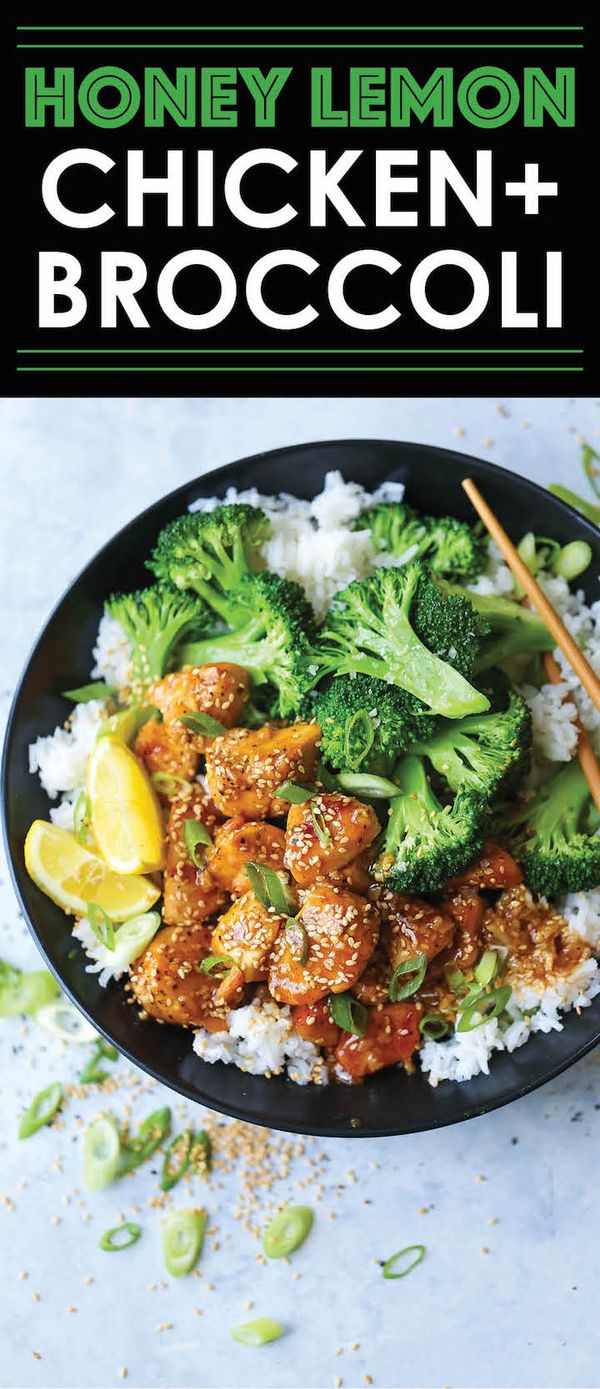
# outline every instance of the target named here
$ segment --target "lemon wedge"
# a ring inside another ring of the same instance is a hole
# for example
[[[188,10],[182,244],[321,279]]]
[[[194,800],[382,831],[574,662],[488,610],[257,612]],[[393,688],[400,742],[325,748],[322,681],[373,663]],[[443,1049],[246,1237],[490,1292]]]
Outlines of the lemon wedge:
[[[26,868],[31,878],[42,891],[67,912],[84,916],[91,901],[105,911],[113,922],[122,922],[150,909],[160,895],[159,889],[151,882],[140,876],[120,876],[111,871],[104,861],[77,843],[71,833],[48,822],[37,820],[32,824],[25,841],[24,851]]]
[[[121,741],[104,736],[95,743],[88,763],[87,786],[91,807],[92,828],[99,852],[111,869],[120,874],[134,874],[155,872],[164,866],[165,844],[164,824],[160,806],[148,776],[131,750]]]

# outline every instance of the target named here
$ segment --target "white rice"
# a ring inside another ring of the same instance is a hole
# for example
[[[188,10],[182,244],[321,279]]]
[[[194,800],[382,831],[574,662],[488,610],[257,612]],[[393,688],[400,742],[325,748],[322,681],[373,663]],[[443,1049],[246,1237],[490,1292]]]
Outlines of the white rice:
[[[145,944],[140,945],[139,940],[132,942],[131,932],[124,932],[122,927],[115,930],[115,942],[114,949],[108,949],[98,938],[93,931],[86,916],[78,920],[72,932],[73,936],[84,946],[85,952],[90,962],[86,967],[86,972],[99,975],[99,984],[104,987],[113,980],[118,981],[129,969],[139,954],[146,948]],[[153,928],[155,932],[159,924],[158,919]]]
[[[290,1007],[280,1005],[270,998],[256,996],[251,1003],[228,1014],[228,1031],[219,1033],[200,1030],[194,1035],[193,1050],[205,1061],[212,1063],[219,1061],[236,1066],[243,1071],[253,1074],[279,1075],[286,1071],[289,1079],[302,1086],[312,1080],[322,1084],[327,1084],[327,1073],[318,1048],[312,1043],[302,1038],[292,1027]]]
[[[38,773],[42,786],[51,799],[55,799],[59,794],[76,792],[84,784],[87,764],[100,724],[106,718],[107,712],[105,703],[99,699],[75,706],[64,728],[59,726],[52,735],[39,737],[29,748],[29,770],[33,773]]]
[[[131,670],[131,649],[130,644],[120,624],[106,611],[101,618],[96,643],[93,649],[94,665],[91,674],[93,679],[104,679],[107,684],[116,686],[120,689],[129,685]]]
[[[578,731],[576,723],[578,712],[577,707],[566,686],[562,684],[544,684],[539,690],[531,686],[520,686],[520,692],[531,708],[533,737],[537,755],[553,762],[560,761],[567,762],[571,760],[576,750],[578,739]]]
[[[420,1052],[420,1064],[433,1087],[443,1080],[466,1081],[481,1073],[489,1074],[490,1058],[495,1051],[513,1051],[524,1044],[534,1032],[562,1031],[563,1023],[560,1014],[574,1007],[586,1008],[600,991],[600,972],[596,960],[590,959],[578,965],[569,975],[555,980],[552,986],[539,993],[531,989],[514,989],[506,1009],[508,1020],[493,1019],[469,1032],[456,1032],[447,1041],[437,1042],[427,1041]]]
[[[557,900],[556,906],[572,930],[584,940],[596,951],[600,951],[600,889],[595,889],[587,892],[571,893]]]
[[[320,619],[335,593],[352,580],[369,575],[377,564],[390,562],[375,552],[368,531],[350,531],[351,521],[380,500],[402,501],[404,485],[387,483],[372,494],[333,471],[327,475],[322,493],[310,502],[290,496],[265,497],[256,490],[227,490],[226,502],[243,501],[261,507],[270,518],[272,531],[264,550],[267,566],[301,584]],[[560,1014],[572,1007],[586,1007],[600,991],[600,970],[592,958],[538,995],[513,991],[505,1017],[443,1042],[426,1042],[420,1053],[421,1065],[433,1086],[443,1079],[460,1081],[489,1070],[490,1057],[497,1050],[512,1051],[525,1043],[532,1032],[562,1029]],[[299,1037],[292,1028],[290,1010],[259,995],[247,1006],[229,1013],[229,1031],[215,1034],[200,1030],[194,1035],[194,1052],[208,1062],[222,1061],[253,1074],[286,1074],[299,1084],[328,1079],[317,1047]],[[102,701],[76,706],[67,725],[30,745],[30,770],[37,773],[50,798],[63,797],[50,813],[54,822],[72,830],[74,800],[84,783],[87,759],[106,709]],[[564,674],[561,685],[525,686],[522,691],[532,710],[534,746],[533,787],[548,762],[567,762],[576,746],[575,718],[578,713],[600,754],[600,716],[559,651],[554,652]],[[572,592],[565,580],[541,573],[540,582],[600,676],[600,602],[587,606],[582,592]],[[118,622],[104,614],[94,649],[93,675],[121,688],[129,683],[130,647]],[[600,889],[567,896],[556,904],[568,923],[593,949],[600,951]],[[102,986],[123,976],[128,967],[102,946],[84,920],[73,930],[88,954],[87,971],[97,973]],[[479,593],[514,596],[514,579],[494,544],[490,544],[485,572],[470,586]],[[199,499],[190,510],[215,508],[223,499]]]
[[[323,491],[310,502],[283,493],[276,497],[265,497],[255,489],[240,491],[234,488],[227,489],[226,503],[243,502],[262,508],[271,521],[272,532],[263,549],[267,566],[284,577],[294,580],[302,585],[318,619],[324,616],[335,593],[352,581],[370,574],[377,559],[369,531],[351,531],[348,526],[362,513],[380,501],[401,501],[404,494],[404,484],[388,482],[371,494],[358,484],[345,482],[337,470],[326,475]],[[199,499],[190,510],[212,510],[222,499]]]

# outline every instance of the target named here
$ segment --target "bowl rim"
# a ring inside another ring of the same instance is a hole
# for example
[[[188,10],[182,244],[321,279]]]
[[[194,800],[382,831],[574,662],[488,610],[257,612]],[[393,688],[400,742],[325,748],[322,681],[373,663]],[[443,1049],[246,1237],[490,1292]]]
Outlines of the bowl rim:
[[[266,460],[282,459],[299,451],[328,449],[341,452],[352,447],[417,448],[439,458],[444,455],[457,466],[475,463],[478,471],[511,485],[516,475],[520,486],[533,495],[542,497],[596,540],[600,538],[600,526],[533,480],[490,460],[439,445],[422,443],[414,440],[383,439],[366,437],[307,441],[261,451],[229,462],[190,479],[158,497],[130,518],[92,554],[64,589],[47,614],[23,664],[12,698],[6,723],[0,768],[0,815],[3,842],[11,880],[19,908],[39,952],[65,995],[98,1033],[114,1045],[129,1062],[169,1089],[191,1101],[243,1122],[264,1125],[264,1119],[252,1117],[242,1105],[220,1102],[211,1096],[205,1099],[182,1081],[167,1079],[153,1065],[140,1059],[129,1046],[118,1040],[97,1021],[90,1009],[74,996],[70,987],[61,976],[42,940],[22,894],[17,867],[11,851],[8,824],[8,791],[10,755],[22,691],[32,663],[45,640],[48,627],[62,605],[89,569],[136,525],[166,503],[175,503],[196,487],[203,489],[207,480],[213,481],[217,490],[230,479],[233,484],[237,471],[243,466],[259,465]],[[390,1125],[340,1130],[339,1125],[294,1125],[275,1116],[268,1126],[282,1132],[309,1134],[320,1137],[392,1137],[430,1131],[468,1121],[508,1105],[550,1082],[588,1054],[600,1042],[600,1025],[597,1035],[581,1043],[568,1055],[544,1069],[543,1073],[521,1081],[513,1094],[494,1097],[467,1105],[460,1116],[441,1116],[436,1120],[402,1126],[397,1120]]]

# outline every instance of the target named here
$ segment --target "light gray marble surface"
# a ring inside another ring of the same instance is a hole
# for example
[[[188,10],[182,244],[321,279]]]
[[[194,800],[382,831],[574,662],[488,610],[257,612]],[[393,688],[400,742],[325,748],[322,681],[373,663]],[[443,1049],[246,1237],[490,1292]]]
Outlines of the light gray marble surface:
[[[361,1386],[370,1375],[375,1386],[590,1386],[598,1385],[598,1203],[596,1190],[600,1112],[600,1058],[594,1054],[551,1086],[501,1111],[454,1129],[399,1140],[303,1143],[275,1137],[263,1165],[283,1175],[262,1191],[239,1128],[217,1134],[218,1169],[208,1186],[176,1201],[204,1201],[216,1230],[207,1241],[199,1277],[171,1282],[162,1268],[155,1177],[148,1169],[92,1199],[80,1191],[80,1140],[83,1123],[108,1101],[122,1118],[130,1104],[137,1119],[170,1097],[119,1063],[114,1097],[70,1098],[62,1125],[17,1144],[17,1116],[34,1093],[52,1078],[74,1079],[88,1049],[68,1049],[18,1021],[0,1022],[0,1384],[87,1389],[126,1382],[134,1387],[210,1386]],[[582,489],[577,436],[594,441],[600,432],[599,402],[586,400],[96,400],[0,402],[0,595],[0,696],[4,714],[27,650],[55,599],[92,553],[136,512],[175,485],[218,464],[262,449],[309,439],[368,436],[423,440],[482,454],[545,483],[555,480]],[[260,1264],[256,1240],[235,1217],[250,1173],[259,1212],[288,1197],[307,1200],[318,1212],[314,1232],[290,1264]],[[18,916],[6,871],[1,867],[2,958],[31,967],[37,955]],[[260,1314],[280,1318],[287,1336],[264,1350],[247,1350],[229,1339],[231,1326]],[[99,1235],[122,1214],[139,1220],[145,1232],[136,1247],[113,1258],[97,1250]],[[405,1281],[385,1282],[376,1261],[415,1241],[427,1245],[426,1261]],[[224,1156],[235,1146],[240,1156],[227,1172]]]

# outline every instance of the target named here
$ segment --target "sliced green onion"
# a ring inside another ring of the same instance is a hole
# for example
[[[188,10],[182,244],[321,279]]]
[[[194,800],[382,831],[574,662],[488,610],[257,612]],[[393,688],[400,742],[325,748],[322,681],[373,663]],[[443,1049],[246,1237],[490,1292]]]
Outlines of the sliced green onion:
[[[133,1222],[124,1222],[123,1224],[113,1227],[105,1232],[99,1242],[99,1248],[106,1252],[118,1252],[130,1247],[138,1241],[142,1233],[141,1226]]]
[[[530,531],[524,534],[517,547],[517,552],[532,574],[536,574],[538,570],[538,566],[536,549],[536,538],[534,533]]]
[[[142,954],[162,924],[160,912],[151,910],[131,918],[118,927],[115,933],[115,944],[114,949],[117,954],[119,963],[127,967]]]
[[[81,1084],[101,1083],[109,1077],[109,1073],[100,1068],[99,1064],[102,1059],[117,1061],[119,1054],[117,1049],[105,1043],[103,1039],[98,1039],[92,1055],[80,1074],[79,1079]]]
[[[467,1007],[462,1011],[456,1027],[457,1032],[468,1032],[499,1016],[504,1010],[512,992],[511,986],[505,985],[497,988],[486,994],[482,994],[471,1002],[468,1002]]]
[[[236,967],[236,962],[231,956],[224,954],[210,954],[203,959],[200,967],[202,972],[210,976],[224,974],[228,973],[231,968]]]
[[[590,521],[597,526],[600,526],[600,506],[587,500],[576,493],[560,485],[551,484],[548,489],[553,495],[582,514]]]
[[[203,1172],[210,1171],[212,1164],[212,1143],[209,1133],[203,1129],[194,1134],[190,1154],[190,1165],[197,1171]]]
[[[179,796],[192,791],[192,783],[184,777],[175,774],[162,771],[157,771],[151,775],[151,782],[157,794],[162,795],[169,799],[174,799]]]
[[[110,737],[129,745],[136,736],[138,729],[136,713],[133,708],[127,708],[112,715],[102,722],[97,733],[97,738]]]
[[[475,982],[472,982],[463,993],[460,1000],[460,1008],[463,1011],[470,1007],[478,1000],[484,996],[484,992],[480,985]]]
[[[419,1032],[428,1040],[437,1041],[447,1036],[450,1030],[450,1026],[446,1019],[437,1015],[426,1015],[421,1020],[419,1024]]]
[[[169,1135],[171,1130],[171,1108],[163,1107],[151,1113],[140,1125],[136,1136],[125,1143],[121,1155],[119,1166],[119,1174],[121,1175],[138,1167],[152,1155]]]
[[[75,839],[78,844],[85,845],[89,838],[91,823],[91,804],[88,796],[85,790],[81,790],[78,795],[74,804],[73,813],[73,830]]]
[[[571,581],[580,576],[590,565],[593,555],[592,549],[587,541],[573,541],[562,547],[552,566],[554,574],[563,578],[567,581]]]
[[[190,859],[196,868],[201,868],[203,864],[203,857],[198,851],[198,846],[202,845],[205,849],[213,844],[213,840],[206,826],[201,822],[193,818],[189,818],[184,821],[183,832],[185,845]]]
[[[40,1009],[55,999],[60,993],[60,987],[47,969],[25,973],[15,971],[11,973],[12,982],[6,982],[0,977],[0,1017],[6,1017],[23,1015],[36,1016]]]
[[[285,935],[293,958],[302,966],[306,964],[309,952],[309,941],[307,932],[304,926],[300,920],[294,917],[290,917],[287,921],[284,930]]]
[[[83,686],[61,692],[63,697],[70,700],[75,703],[84,703],[96,700],[106,700],[116,698],[118,694],[118,689],[114,686],[108,685],[103,681],[96,681]]]
[[[482,989],[492,982],[499,970],[501,960],[496,950],[488,949],[483,953],[474,970],[475,979]]]
[[[427,956],[423,953],[419,953],[398,964],[392,975],[389,985],[389,999],[394,1003],[401,1001],[417,992],[424,980],[428,964]]]
[[[50,1122],[62,1104],[64,1091],[61,1084],[56,1082],[43,1089],[36,1095],[20,1121],[18,1136],[20,1140],[28,1138]]]
[[[111,920],[106,911],[95,903],[89,903],[87,909],[87,917],[91,930],[99,941],[110,951],[114,951],[115,947],[115,932]]]
[[[328,848],[331,844],[331,835],[324,818],[323,812],[312,802],[310,813],[312,823],[319,842],[323,848]]]
[[[285,1333],[282,1324],[273,1319],[263,1317],[247,1323],[239,1325],[232,1329],[230,1334],[235,1341],[250,1347],[258,1347],[280,1338]]]
[[[82,1152],[83,1158],[83,1184],[87,1191],[99,1191],[108,1186],[118,1174],[121,1151],[121,1142],[117,1124],[110,1115],[100,1115],[87,1126],[83,1136]]]
[[[227,731],[224,725],[216,719],[206,714],[198,712],[186,714],[181,716],[178,721],[191,731],[212,738],[223,735]]]
[[[600,471],[600,456],[596,450],[585,441],[581,446],[581,461],[584,473],[597,497],[600,496],[600,486],[598,482],[598,478]]]
[[[275,1259],[287,1256],[303,1244],[311,1230],[314,1217],[310,1207],[300,1205],[286,1207],[275,1214],[263,1233],[261,1241],[263,1252],[268,1258]]]
[[[134,741],[143,726],[151,719],[162,720],[162,715],[156,706],[149,705],[147,706],[131,706],[108,717],[100,726],[96,737],[110,736],[129,745]]]
[[[201,1251],[207,1219],[206,1213],[200,1209],[174,1210],[169,1215],[162,1232],[162,1245],[164,1262],[168,1272],[174,1277],[184,1276],[191,1272],[198,1260]]]
[[[96,1037],[95,1029],[91,1025],[75,1007],[66,998],[61,998],[56,1001],[47,1004],[38,1009],[35,1015],[36,1023],[66,1043],[83,1044],[88,1043]]]
[[[0,988],[7,985],[11,986],[20,982],[23,976],[22,971],[17,968],[12,966],[4,960],[0,959]]]
[[[283,884],[277,872],[260,862],[245,861],[245,870],[254,893],[263,907],[267,910],[271,910],[280,915],[288,915],[290,908],[290,900]]]
[[[400,1250],[385,1261],[382,1266],[382,1274],[385,1279],[396,1279],[405,1277],[417,1266],[425,1259],[426,1249],[424,1245],[417,1244],[412,1246],[408,1246]],[[394,1270],[398,1261],[412,1254],[416,1255],[405,1267],[396,1272]]]
[[[309,800],[317,793],[317,789],[315,785],[309,784],[302,785],[291,781],[287,781],[274,792],[274,797],[279,798],[293,804],[302,804]]]
[[[193,1134],[191,1130],[187,1130],[174,1138],[164,1154],[160,1182],[161,1189],[166,1192],[172,1189],[181,1179],[190,1166],[190,1155],[193,1139]]]
[[[347,718],[344,733],[344,757],[348,766],[356,771],[367,756],[373,745],[375,737],[373,722],[367,710],[359,710]],[[358,750],[352,750],[353,741],[358,740]]]
[[[345,1031],[362,1038],[366,1031],[369,1018],[368,1009],[349,992],[338,994],[329,994],[328,999],[330,1012],[334,1022]]]
[[[398,796],[400,788],[397,784],[388,779],[371,773],[347,772],[343,771],[338,774],[338,781],[343,790],[350,792],[358,796],[373,799],[390,799]]]
[[[459,993],[466,987],[466,977],[462,971],[458,968],[453,966],[446,966],[444,970],[445,979],[449,988],[452,992]]]

